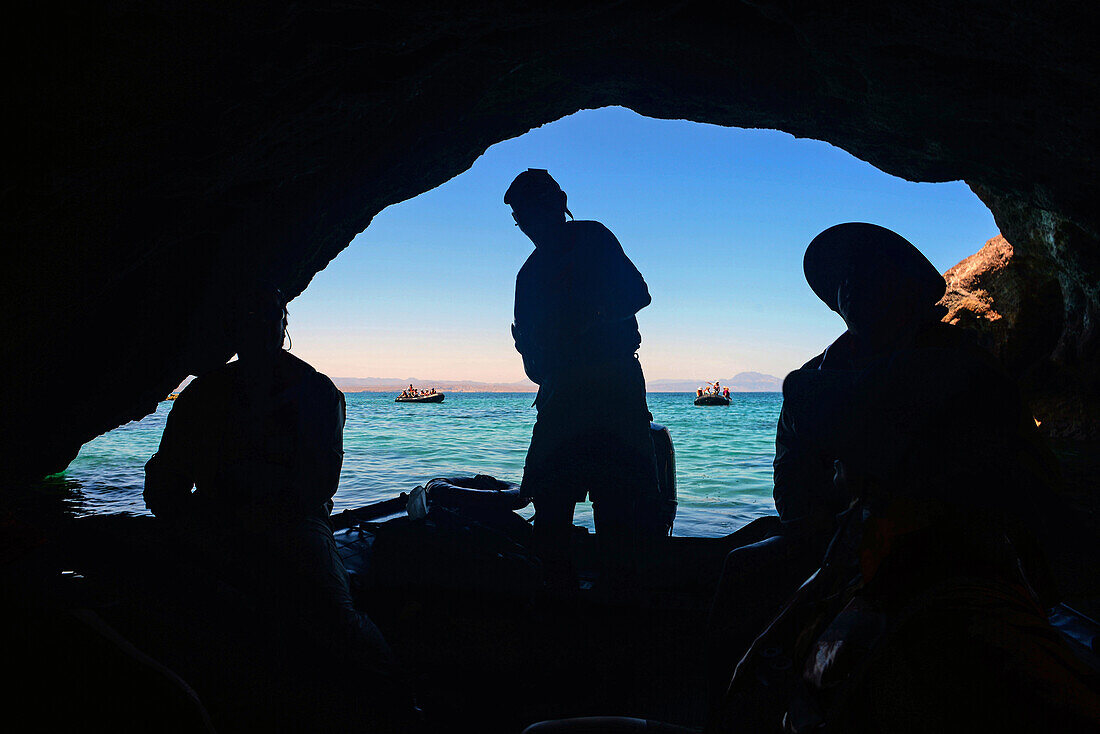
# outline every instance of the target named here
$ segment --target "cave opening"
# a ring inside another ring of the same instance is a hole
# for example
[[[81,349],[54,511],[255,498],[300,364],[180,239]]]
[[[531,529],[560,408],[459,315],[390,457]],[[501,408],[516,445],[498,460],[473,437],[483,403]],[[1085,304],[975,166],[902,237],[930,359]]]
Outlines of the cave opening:
[[[717,378],[737,391],[775,393],[783,375],[809,359],[843,331],[843,324],[804,284],[801,253],[816,232],[842,221],[872,221],[893,228],[917,243],[941,272],[975,251],[997,231],[990,212],[964,183],[912,183],[886,173],[827,143],[772,130],[752,130],[646,117],[614,107],[583,111],[492,146],[466,171],[428,192],[387,208],[289,305],[293,352],[332,378],[348,396],[345,466],[336,503],[339,510],[387,498],[433,476],[463,471],[496,473],[518,482],[533,416],[526,378],[509,334],[515,274],[531,250],[530,242],[514,227],[501,195],[513,176],[528,167],[548,167],[565,189],[576,218],[600,220],[614,232],[649,284],[654,303],[639,314],[643,340],[639,354],[652,393],[654,420],[669,425],[676,443],[682,496],[679,533],[716,536],[762,514],[772,512],[770,464],[778,395],[721,425],[664,395],[682,394]],[[142,464],[154,452],[170,403],[162,402],[154,414],[87,443],[64,475],[80,489],[79,513],[144,512],[141,502]],[[440,386],[451,396],[430,420],[393,419],[392,394],[412,382]],[[590,504],[578,512],[577,522],[591,526]]]

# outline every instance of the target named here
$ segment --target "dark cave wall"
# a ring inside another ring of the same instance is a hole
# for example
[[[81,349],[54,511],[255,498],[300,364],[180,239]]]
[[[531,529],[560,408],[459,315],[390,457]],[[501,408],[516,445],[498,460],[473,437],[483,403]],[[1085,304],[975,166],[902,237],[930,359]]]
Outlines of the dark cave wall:
[[[978,186],[972,186],[981,199],[991,208],[1002,232],[1025,262],[1028,273],[1022,288],[1024,299],[1034,306],[1045,300],[1058,312],[1058,322],[1045,329],[1044,339],[1021,333],[1007,335],[993,350],[1007,356],[1006,365],[1019,381],[1036,417],[1043,421],[1041,430],[1051,437],[1096,440],[1100,435],[1100,333],[1100,253],[1095,234],[1084,229],[1080,223],[1048,209],[1028,205],[1016,199],[994,195]],[[1057,284],[1059,299],[1052,299],[1048,294],[1051,284]],[[1009,295],[1013,288],[1004,293],[994,289],[994,297]]]
[[[1052,354],[1036,355],[1062,399],[1095,395],[1094,336],[1100,276],[1096,203],[1097,69],[1088,34],[1099,11],[1091,3],[924,2],[900,3],[636,3],[557,3],[552,11],[494,3],[462,6],[440,3],[245,3],[184,6],[165,3],[36,4],[10,29],[9,109],[15,111],[17,132],[8,138],[0,220],[12,262],[5,272],[1,306],[15,373],[4,383],[5,465],[14,473],[39,474],[63,468],[85,440],[148,411],[187,374],[201,372],[231,356],[223,315],[233,291],[252,277],[272,278],[296,294],[384,207],[432,188],[466,169],[490,145],[581,109],[620,103],[646,115],[745,127],[770,127],[831,142],[892,174],[919,181],[967,180],[991,208],[1008,241],[1041,259],[1063,288],[1063,332]]]

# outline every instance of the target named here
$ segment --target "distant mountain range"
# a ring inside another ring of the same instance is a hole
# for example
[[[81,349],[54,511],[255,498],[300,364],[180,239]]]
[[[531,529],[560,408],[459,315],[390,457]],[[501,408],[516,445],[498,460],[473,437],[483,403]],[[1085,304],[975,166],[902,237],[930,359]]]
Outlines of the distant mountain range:
[[[412,384],[418,388],[434,388],[442,392],[537,392],[537,386],[528,380],[506,383],[446,380],[427,380],[416,378],[363,378],[333,377],[333,382],[342,392],[397,392]],[[719,380],[720,384],[729,387],[732,392],[777,392],[781,390],[782,380],[774,376],[757,372],[741,372],[731,378]],[[703,387],[708,383],[703,380],[675,379],[647,380],[647,391],[652,392],[693,392],[699,387]]]

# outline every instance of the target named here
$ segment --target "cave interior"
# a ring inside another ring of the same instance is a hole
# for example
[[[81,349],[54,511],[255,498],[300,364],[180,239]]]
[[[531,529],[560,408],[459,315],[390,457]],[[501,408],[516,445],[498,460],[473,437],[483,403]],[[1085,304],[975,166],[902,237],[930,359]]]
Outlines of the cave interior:
[[[1048,438],[1069,442],[1078,461],[1066,465],[1067,495],[1090,528],[1096,529],[1096,440],[1100,436],[1097,319],[1100,302],[1100,210],[1096,209],[1099,81],[1092,35],[1100,9],[1095,3],[904,2],[793,3],[763,0],[731,3],[563,2],[550,9],[491,1],[475,5],[317,2],[172,5],[112,1],[82,6],[41,2],[15,26],[7,98],[16,131],[8,137],[0,220],[14,262],[5,270],[2,307],[13,370],[3,384],[5,485],[20,488],[66,467],[85,441],[146,414],[186,376],[225,362],[233,352],[222,316],[236,288],[258,273],[295,296],[385,207],[431,189],[467,169],[488,146],[580,110],[619,104],[646,116],[748,128],[771,128],[830,142],[884,171],[915,182],[965,181],[991,210],[1015,265],[1010,275],[974,279],[1003,319],[993,326],[987,313],[959,308],[957,322],[979,332],[1021,384]],[[1081,594],[1096,599],[1096,555],[1064,561]]]

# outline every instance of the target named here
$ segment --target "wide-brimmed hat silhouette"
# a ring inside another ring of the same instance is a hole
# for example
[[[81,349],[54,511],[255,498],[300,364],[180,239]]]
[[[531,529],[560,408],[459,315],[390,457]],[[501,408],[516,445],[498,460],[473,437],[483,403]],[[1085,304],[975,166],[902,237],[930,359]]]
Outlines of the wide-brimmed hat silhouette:
[[[897,282],[890,284],[898,298],[931,306],[942,298],[946,289],[944,278],[920,251],[906,239],[889,229],[870,223],[850,222],[833,226],[818,234],[809,244],[804,256],[803,266],[806,279],[814,293],[835,312],[838,308],[837,299],[838,286],[846,279],[855,279],[854,286],[859,287],[861,279],[881,277],[875,274],[889,264],[889,271]]]

